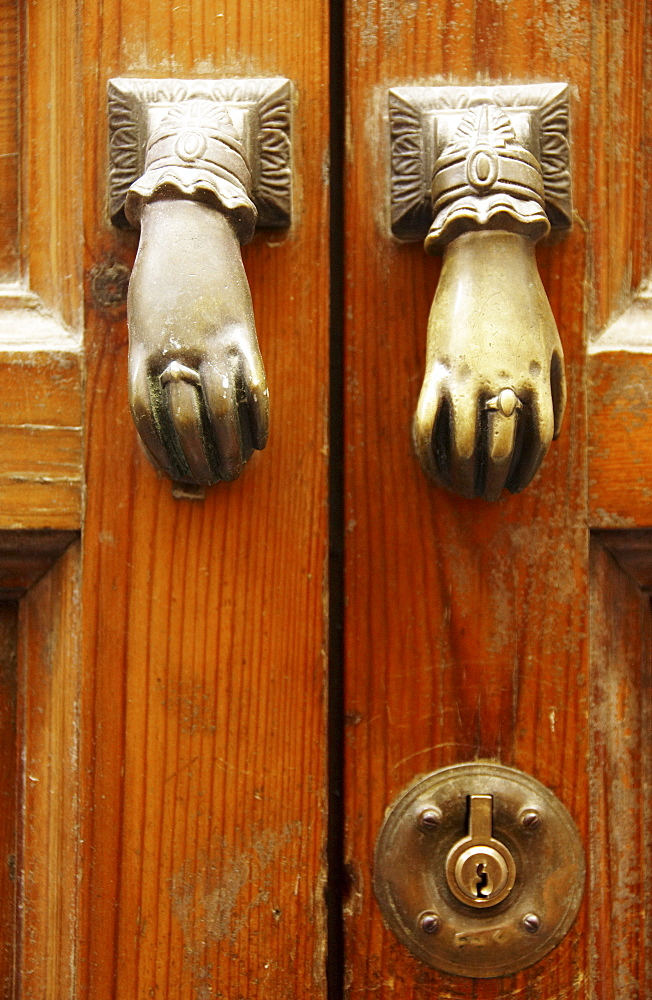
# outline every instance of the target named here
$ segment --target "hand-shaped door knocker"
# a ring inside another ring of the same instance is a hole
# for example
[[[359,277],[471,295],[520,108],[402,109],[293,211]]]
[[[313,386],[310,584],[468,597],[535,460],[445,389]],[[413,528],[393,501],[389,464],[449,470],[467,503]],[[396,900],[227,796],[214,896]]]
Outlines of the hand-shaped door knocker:
[[[122,189],[114,198],[113,217],[140,227],[140,241],[128,291],[129,359],[129,400],[135,424],[153,464],[177,482],[204,484],[236,478],[254,450],[266,446],[269,418],[268,387],[255,329],[251,296],[239,248],[252,237],[259,213],[252,194],[251,159],[257,159],[258,195],[264,201],[265,170],[260,168],[261,150],[272,129],[263,127],[265,114],[274,119],[277,148],[286,153],[275,164],[277,176],[267,178],[268,184],[289,187],[289,86],[286,81],[151,81],[113,80],[110,87],[113,172]],[[136,147],[147,136],[144,172],[125,189],[125,147],[129,144],[132,171]],[[269,225],[280,225],[289,221],[278,206],[266,205]]]
[[[413,424],[414,444],[422,467],[436,482],[464,496],[498,500],[504,487],[517,493],[530,483],[552,441],[560,432],[566,397],[562,344],[536,265],[534,245],[554,227],[567,228],[570,221],[570,184],[568,168],[568,92],[565,84],[528,87],[464,88],[404,88],[391,92],[393,209],[394,233],[409,238],[421,233],[428,209],[431,221],[424,245],[427,252],[444,254],[443,265],[428,323],[425,376]],[[429,206],[423,194],[424,174],[430,176]]]

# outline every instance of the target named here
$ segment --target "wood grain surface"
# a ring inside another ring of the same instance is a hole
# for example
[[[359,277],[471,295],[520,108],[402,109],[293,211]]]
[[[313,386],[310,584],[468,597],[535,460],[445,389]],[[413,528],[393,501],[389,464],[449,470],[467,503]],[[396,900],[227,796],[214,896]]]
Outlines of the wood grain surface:
[[[4,1000],[13,1000],[15,993],[16,936],[17,926],[16,891],[18,867],[17,860],[17,824],[18,810],[17,781],[18,748],[17,735],[17,694],[16,653],[18,605],[16,601],[4,600],[0,602],[0,757],[2,764],[0,771],[0,997]]]
[[[29,335],[33,327],[32,318],[25,319],[25,310],[9,310],[2,319],[14,323],[14,331],[26,339],[13,348],[0,340],[0,530],[48,529],[77,530],[81,527],[82,505],[82,363],[79,351],[68,348],[53,350],[30,350]]]
[[[652,458],[652,354],[629,351],[610,351],[593,355],[589,358],[590,398],[589,483],[590,524],[596,528],[644,528],[652,525],[652,484],[648,475]]]
[[[2,226],[0,230],[0,282],[14,282],[20,275],[19,224],[19,118],[16,112],[20,96],[19,0],[1,0],[0,5],[0,203],[2,207]]]
[[[0,510],[0,530],[75,530],[81,526],[82,494],[82,361],[78,335],[81,331],[81,186],[78,173],[84,155],[80,139],[78,55],[75,5],[22,5],[14,0],[0,0],[0,200],[4,217],[0,237]]]
[[[83,69],[80,46],[81,4],[72,3],[28,3],[23,6],[22,43],[24,66],[21,108],[21,248],[25,278],[31,290],[65,326],[81,334],[83,321],[82,298],[83,205],[86,193],[83,187],[82,166],[84,161],[86,132],[82,115],[81,96]]]
[[[527,972],[502,980],[474,981],[442,975],[415,961],[384,927],[371,888],[373,846],[387,805],[414,776],[456,761],[489,758],[528,771],[553,790],[570,810],[583,836],[587,835],[589,728],[586,338],[628,300],[650,261],[649,227],[636,216],[640,204],[649,223],[649,195],[639,172],[641,157],[650,155],[643,126],[650,111],[641,84],[650,70],[649,9],[642,3],[478,2],[458,4],[354,3],[348,7],[349,172],[347,182],[347,464],[346,791],[347,859],[351,880],[346,922],[348,995],[412,998],[587,998],[591,992],[586,903],[570,933],[553,953]],[[388,233],[387,88],[400,84],[568,80],[572,86],[572,163],[576,224],[564,243],[538,251],[539,266],[563,340],[569,389],[569,404],[560,441],[554,444],[533,484],[521,495],[490,504],[457,498],[427,483],[411,452],[410,425],[423,373],[427,318],[439,267],[418,245],[398,245]],[[596,948],[609,947],[610,927],[596,924]]]
[[[324,879],[325,797],[325,620],[328,328],[328,191],[323,178],[328,136],[327,16],[322,0],[217,5],[211,0],[106,0],[84,6],[82,57],[84,87],[86,335],[86,513],[84,538],[82,739],[85,891],[79,934],[79,996],[103,1000],[115,997],[242,998],[321,997],[325,989]],[[269,446],[254,457],[239,481],[209,489],[203,501],[175,500],[168,480],[158,478],[138,446],[126,396],[127,331],[124,302],[108,309],[93,295],[91,278],[117,261],[131,266],[138,235],[114,230],[106,217],[107,143],[106,88],[110,76],[165,77],[287,75],[297,87],[293,129],[295,221],[290,232],[260,233],[244,253],[271,396],[272,420]]]
[[[21,767],[19,778],[19,904],[20,925],[15,994],[28,1000],[49,1000],[75,996],[77,977],[79,893],[86,879],[81,863],[82,839],[80,825],[80,736],[85,730],[80,725],[81,633],[80,544],[76,541],[32,588],[20,604],[17,652],[18,723]]]
[[[22,597],[33,585],[39,581],[62,555],[68,546],[78,539],[78,532],[71,530],[21,530],[13,529],[0,530],[0,591],[4,600],[10,600]]]
[[[108,0],[25,4],[18,26],[18,0],[0,0],[0,197],[8,215],[0,240],[0,279],[28,281],[35,295],[0,289],[0,589],[22,602],[0,606],[0,695],[1,822],[0,997],[34,1000],[245,1000],[325,997],[326,699],[328,622],[329,25],[327,0]],[[347,68],[345,416],[346,628],[345,645],[346,995],[405,1000],[646,1000],[651,987],[650,910],[643,899],[649,849],[649,656],[650,514],[650,345],[586,352],[629,309],[652,264],[652,8],[642,0],[350,0],[344,11]],[[427,318],[440,263],[389,235],[386,97],[390,85],[565,80],[571,84],[574,227],[567,240],[538,251],[539,266],[564,343],[570,399],[563,430],[529,489],[493,504],[462,500],[427,483],[412,453],[409,429],[423,374]],[[290,232],[259,233],[243,252],[271,391],[272,437],[236,482],[209,489],[204,499],[175,499],[169,482],[155,474],[139,448],[126,397],[127,311],[114,277],[132,267],[138,234],[114,229],[107,218],[107,79],[115,75],[161,77],[285,75],[294,81],[294,221]],[[562,944],[534,968],[509,979],[474,981],[439,974],[414,960],[384,927],[371,891],[373,847],[386,807],[414,776],[450,763],[483,757],[534,774],[569,807],[590,850],[591,880],[581,915]],[[14,884],[19,891],[18,951],[14,953]],[[6,110],[21,92],[20,122]],[[33,332],[36,312],[51,329]]]
[[[652,851],[651,816],[649,790],[652,779],[652,757],[649,737],[652,718],[650,675],[650,651],[651,629],[649,592],[643,591],[625,568],[631,570],[631,550],[624,531],[616,533],[625,548],[625,559],[616,546],[617,557],[608,551],[610,531],[597,534],[591,550],[591,703],[592,732],[590,765],[591,785],[591,823],[590,852],[592,875],[591,901],[596,913],[591,932],[592,980],[595,1000],[620,1000],[624,997],[645,998],[652,994],[652,936],[647,899],[647,859]],[[651,537],[647,532],[647,575],[652,567]],[[643,551],[643,533],[638,533],[637,551]]]

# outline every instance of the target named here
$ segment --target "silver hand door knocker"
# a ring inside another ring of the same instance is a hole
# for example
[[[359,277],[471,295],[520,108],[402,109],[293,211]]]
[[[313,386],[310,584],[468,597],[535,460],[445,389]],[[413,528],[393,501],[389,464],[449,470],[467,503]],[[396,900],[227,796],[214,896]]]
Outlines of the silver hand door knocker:
[[[562,347],[555,320],[536,266],[535,244],[552,231],[569,229],[571,216],[568,128],[568,85],[542,84],[529,86],[397,88],[389,92],[392,154],[392,229],[400,239],[424,238],[426,252],[443,255],[443,264],[428,323],[425,376],[413,424],[414,447],[424,471],[440,485],[465,496],[497,500],[505,487],[515,493],[527,486],[561,427],[566,397]]]
[[[286,79],[201,81],[115,79],[109,82],[111,216],[115,224],[140,227],[140,241],[128,291],[129,359],[129,400],[134,421],[153,465],[178,482],[208,484],[236,478],[255,449],[263,449],[268,437],[269,403],[266,377],[256,333],[251,296],[239,248],[253,237],[256,224],[276,228],[289,225],[291,202],[290,138],[291,86]]]

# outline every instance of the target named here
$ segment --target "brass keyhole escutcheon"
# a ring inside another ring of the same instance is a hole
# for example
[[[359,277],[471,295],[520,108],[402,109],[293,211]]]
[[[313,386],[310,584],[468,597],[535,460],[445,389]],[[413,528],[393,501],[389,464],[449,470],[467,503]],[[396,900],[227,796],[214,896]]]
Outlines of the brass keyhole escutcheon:
[[[453,893],[461,902],[478,909],[495,906],[508,896],[514,886],[516,869],[512,854],[506,846],[493,837],[493,799],[491,795],[476,795],[469,796],[468,835],[454,845],[448,855],[446,862],[446,875],[449,887]]]
[[[477,978],[508,976],[535,963],[553,949],[570,929],[582,900],[585,872],[584,847],[569,812],[556,796],[531,776],[492,761],[453,765],[422,777],[408,787],[388,810],[376,844],[374,889],[386,924],[417,958],[442,971]]]

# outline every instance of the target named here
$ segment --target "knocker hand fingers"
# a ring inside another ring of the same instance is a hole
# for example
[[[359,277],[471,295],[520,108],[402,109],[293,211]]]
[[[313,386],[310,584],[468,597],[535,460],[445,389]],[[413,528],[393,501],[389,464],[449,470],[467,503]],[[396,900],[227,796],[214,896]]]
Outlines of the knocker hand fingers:
[[[442,409],[448,417],[448,400],[445,396],[445,381],[435,371],[426,375],[419,398],[412,429],[414,447],[424,472],[441,485],[448,486],[447,467],[448,446],[446,441],[443,453],[437,436],[437,429],[441,424]],[[448,428],[448,419],[444,421]],[[446,430],[445,437],[449,435]]]
[[[486,425],[487,459],[483,495],[489,500],[498,500],[505,486],[513,460],[517,427],[523,404],[512,388],[507,388],[485,402],[484,407]]]
[[[248,419],[251,443],[254,449],[261,450],[266,446],[269,430],[269,396],[266,377],[261,355],[259,351],[243,349],[241,353],[240,370],[240,376],[245,395],[244,403],[240,403],[241,420]]]
[[[208,414],[220,472],[220,479],[231,480],[237,478],[253,450],[252,437],[246,404],[246,393],[235,366],[227,370],[211,363],[206,363],[202,368],[202,378]]]
[[[519,417],[519,423],[514,450],[514,456],[506,483],[507,488],[514,493],[519,492],[528,485],[538,470],[547,452],[553,437],[555,423],[552,397],[547,384],[530,390]]]
[[[196,380],[173,380],[166,382],[165,391],[172,425],[180,448],[188,468],[190,480],[198,484],[210,484],[215,482],[217,478],[215,463],[210,460],[211,449],[206,418],[203,412],[203,404],[198,376]]]
[[[131,351],[129,361],[129,398],[131,410],[136,427],[148,454],[155,467],[174,479],[178,478],[181,471],[178,464],[165,446],[161,433],[160,414],[163,407],[163,392],[158,378],[149,377],[145,352]]]

